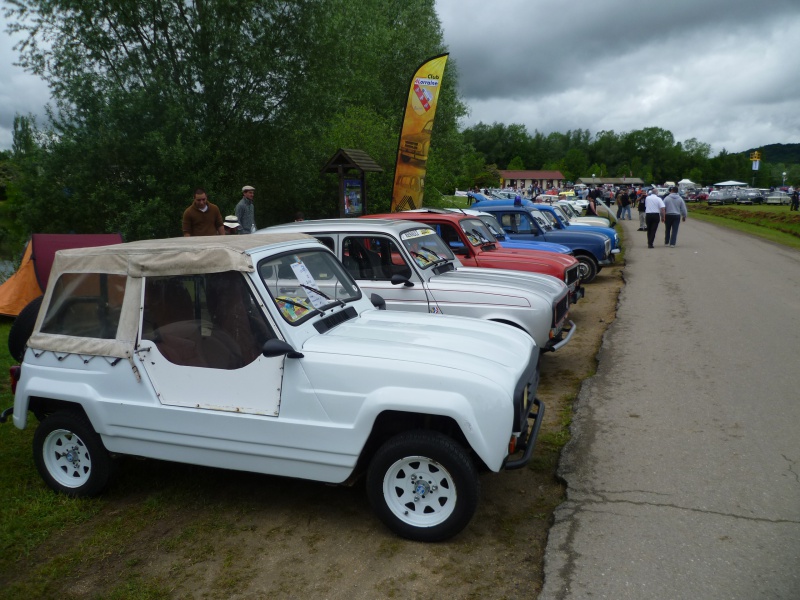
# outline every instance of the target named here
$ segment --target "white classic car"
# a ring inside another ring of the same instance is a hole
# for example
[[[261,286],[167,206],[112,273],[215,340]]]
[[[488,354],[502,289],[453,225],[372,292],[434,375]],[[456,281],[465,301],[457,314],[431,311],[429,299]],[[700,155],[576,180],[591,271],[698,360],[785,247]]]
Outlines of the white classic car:
[[[458,533],[469,523],[478,503],[478,471],[518,468],[529,462],[545,408],[536,397],[539,354],[530,336],[515,327],[483,320],[376,310],[333,253],[308,235],[257,235],[174,238],[58,252],[22,364],[14,370],[15,404],[0,415],[3,422],[13,410],[13,424],[24,430],[30,410],[39,422],[33,441],[35,463],[47,486],[73,497],[100,493],[109,481],[114,455],[126,455],[344,484],[365,472],[368,497],[379,518],[397,534],[420,541],[440,541]]]
[[[608,218],[596,216],[581,216],[581,212],[576,208],[574,203],[567,200],[558,200],[555,204],[564,214],[567,221],[573,224],[588,225],[602,227],[612,227]]]
[[[497,321],[510,324],[528,333],[542,351],[556,351],[570,341],[576,330],[574,323],[568,320],[569,308],[569,288],[561,280],[545,274],[497,269],[464,267],[441,238],[427,225],[416,222],[381,219],[332,219],[299,222],[267,228],[261,231],[274,233],[301,232],[315,236],[336,254],[364,291],[377,294],[385,300],[387,309],[437,313]]]

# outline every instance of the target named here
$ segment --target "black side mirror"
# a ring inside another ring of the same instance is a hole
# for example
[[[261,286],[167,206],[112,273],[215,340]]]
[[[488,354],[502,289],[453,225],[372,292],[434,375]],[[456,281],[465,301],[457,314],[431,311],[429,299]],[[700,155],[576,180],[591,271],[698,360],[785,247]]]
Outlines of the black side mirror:
[[[386,310],[386,303],[383,297],[374,293],[370,295],[370,300],[373,306],[379,310]]]
[[[459,247],[452,250],[455,255],[465,256],[469,256],[470,255],[469,250],[465,247]]]
[[[267,341],[262,348],[262,355],[268,358],[285,355],[289,358],[304,358],[303,354],[295,351],[293,347],[285,341],[274,338]]]
[[[390,281],[392,285],[398,285],[402,284],[407,287],[413,287],[414,283],[409,280],[408,278],[401,274],[395,272],[392,276]]]

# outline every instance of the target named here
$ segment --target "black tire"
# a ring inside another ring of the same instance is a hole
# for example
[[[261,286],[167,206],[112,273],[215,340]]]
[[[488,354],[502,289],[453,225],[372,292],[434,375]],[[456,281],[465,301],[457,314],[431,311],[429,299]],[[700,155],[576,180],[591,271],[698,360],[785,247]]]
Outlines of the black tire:
[[[22,362],[24,355],[27,343],[32,333],[39,311],[42,302],[43,296],[39,296],[27,304],[15,319],[10,328],[8,338],[8,348],[11,356],[18,362]]]
[[[464,448],[452,439],[438,432],[419,430],[402,433],[392,438],[379,448],[369,466],[366,483],[368,497],[375,513],[388,528],[401,537],[421,542],[436,542],[448,539],[462,531],[471,520],[477,508],[479,495],[479,482],[477,470],[471,458]]]
[[[42,420],[35,431],[33,442],[34,461],[40,474],[48,486],[57,492],[73,497],[89,497],[97,495],[105,489],[111,477],[113,466],[112,458],[103,445],[100,437],[94,430],[86,417],[71,411],[59,411]]]
[[[581,279],[582,283],[591,283],[596,277],[599,270],[599,266],[595,260],[591,257],[586,255],[575,255],[575,258],[579,261],[586,271],[586,275]]]

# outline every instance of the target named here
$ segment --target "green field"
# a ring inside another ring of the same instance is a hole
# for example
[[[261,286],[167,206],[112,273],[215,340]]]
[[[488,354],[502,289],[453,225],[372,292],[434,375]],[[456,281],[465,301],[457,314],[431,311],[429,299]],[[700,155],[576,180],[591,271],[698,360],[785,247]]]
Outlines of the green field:
[[[692,204],[688,204],[690,217],[724,226],[793,248],[800,249],[800,212],[789,210],[789,206],[767,205],[739,205],[709,206],[704,203]]]

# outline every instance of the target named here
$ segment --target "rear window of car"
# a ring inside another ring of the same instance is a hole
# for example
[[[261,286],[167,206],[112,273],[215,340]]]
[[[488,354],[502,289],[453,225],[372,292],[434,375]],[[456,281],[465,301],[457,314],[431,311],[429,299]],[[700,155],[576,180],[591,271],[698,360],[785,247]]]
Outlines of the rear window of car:
[[[101,273],[65,273],[58,278],[40,330],[44,333],[81,337],[105,339],[115,339],[120,317],[127,279],[125,275]]]

